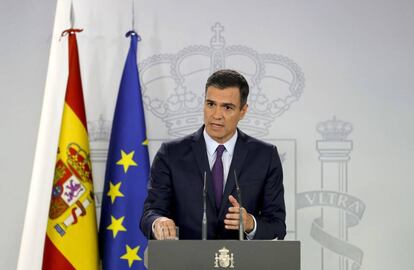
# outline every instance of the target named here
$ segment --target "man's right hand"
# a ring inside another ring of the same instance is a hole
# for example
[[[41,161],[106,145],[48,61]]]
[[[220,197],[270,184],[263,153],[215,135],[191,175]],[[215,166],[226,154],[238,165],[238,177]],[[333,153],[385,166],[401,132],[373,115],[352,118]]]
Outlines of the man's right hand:
[[[178,239],[178,237],[176,234],[176,228],[175,224],[173,220],[165,217],[159,217],[154,221],[153,232],[155,239],[160,240],[165,240]]]

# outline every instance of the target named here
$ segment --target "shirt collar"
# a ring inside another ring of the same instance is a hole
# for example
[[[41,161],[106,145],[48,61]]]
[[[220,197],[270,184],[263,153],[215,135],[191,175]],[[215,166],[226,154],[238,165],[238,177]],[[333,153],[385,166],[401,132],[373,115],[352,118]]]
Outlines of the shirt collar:
[[[206,145],[208,155],[211,156],[213,156],[217,148],[220,144],[210,137],[206,131],[205,127],[203,133]],[[238,135],[238,131],[236,130],[235,134],[227,141],[223,144],[225,146],[226,150],[229,154],[231,157],[233,154]]]

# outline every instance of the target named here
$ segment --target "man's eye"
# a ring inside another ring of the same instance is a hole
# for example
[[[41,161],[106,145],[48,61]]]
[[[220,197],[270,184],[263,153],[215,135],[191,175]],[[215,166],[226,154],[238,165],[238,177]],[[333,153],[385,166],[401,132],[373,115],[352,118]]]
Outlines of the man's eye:
[[[230,106],[225,106],[225,108],[224,106],[225,110],[232,110],[234,108]]]
[[[208,102],[206,103],[207,107],[213,107],[214,105],[214,103]]]

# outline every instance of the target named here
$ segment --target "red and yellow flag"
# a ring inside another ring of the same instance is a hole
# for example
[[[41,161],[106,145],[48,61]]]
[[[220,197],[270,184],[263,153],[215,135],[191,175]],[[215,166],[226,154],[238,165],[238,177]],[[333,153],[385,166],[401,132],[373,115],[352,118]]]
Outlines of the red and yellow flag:
[[[89,145],[84,102],[80,72],[76,33],[82,30],[70,29],[63,32],[62,36],[68,35],[69,45],[69,72],[58,147],[49,214],[43,260],[43,270],[59,270],[80,269],[90,270],[99,269],[99,263],[97,237],[97,230],[91,164],[89,152]]]

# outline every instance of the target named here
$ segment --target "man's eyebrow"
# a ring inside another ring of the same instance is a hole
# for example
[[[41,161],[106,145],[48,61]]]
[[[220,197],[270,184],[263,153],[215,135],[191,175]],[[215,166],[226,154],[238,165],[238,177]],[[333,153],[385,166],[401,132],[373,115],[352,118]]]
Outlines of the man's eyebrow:
[[[226,107],[226,106],[234,108],[238,107],[235,104],[231,103],[218,103],[218,104],[222,107]],[[205,102],[217,104],[217,103],[216,101],[208,99],[206,99]]]
[[[221,106],[226,107],[224,106],[234,107],[235,109],[236,105],[232,103],[222,103]]]

